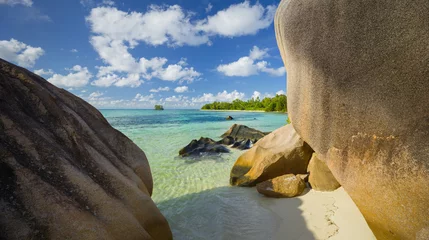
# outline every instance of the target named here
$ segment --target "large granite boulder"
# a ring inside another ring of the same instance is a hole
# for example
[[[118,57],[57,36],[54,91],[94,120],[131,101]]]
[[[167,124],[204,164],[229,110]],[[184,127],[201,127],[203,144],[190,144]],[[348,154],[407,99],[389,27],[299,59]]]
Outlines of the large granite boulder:
[[[328,0],[322,1],[300,0],[283,0],[278,8],[275,19],[276,38],[288,73],[288,113],[297,132],[315,151],[318,157],[323,160],[357,205],[378,239],[414,239],[423,236],[429,229],[429,55],[428,47],[429,31],[429,0],[403,1]]]
[[[205,153],[210,154],[224,153],[228,153],[229,152],[228,148],[227,148],[219,143],[210,138],[201,137],[199,140],[194,139],[186,146],[180,150],[179,151],[179,155],[183,157],[194,156],[199,156]]]
[[[123,134],[111,127],[99,111],[81,99],[62,89],[57,88],[37,75],[0,59],[0,239],[171,239],[172,235],[167,222],[151,199],[153,184],[149,165],[144,152]]]
[[[316,154],[313,154],[313,155],[309,163],[307,171],[309,172],[309,177],[308,181],[313,189],[320,191],[333,191],[340,187],[341,186],[335,178],[325,163],[325,162],[317,158]]]
[[[256,187],[258,192],[268,197],[279,198],[289,198],[301,195],[304,190],[306,186],[304,180],[300,177],[293,174],[285,174],[287,175],[280,176],[257,184]]]
[[[225,133],[220,136],[223,138],[227,137],[231,137],[236,141],[241,141],[250,139],[253,143],[255,143],[260,139],[267,135],[269,133],[265,133],[260,131],[253,128],[248,127],[244,125],[236,124],[235,124],[229,128]]]
[[[295,131],[292,125],[289,124],[274,131],[257,142],[253,147],[238,158],[233,167],[230,174],[230,185],[247,186],[253,186],[260,182],[290,173],[297,174],[305,174],[307,169],[308,163],[313,152],[309,145],[305,143]]]

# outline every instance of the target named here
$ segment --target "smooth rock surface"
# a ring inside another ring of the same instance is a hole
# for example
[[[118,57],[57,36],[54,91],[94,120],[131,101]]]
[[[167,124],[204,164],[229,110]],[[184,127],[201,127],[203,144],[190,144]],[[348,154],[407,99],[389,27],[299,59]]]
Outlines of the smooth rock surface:
[[[307,171],[309,172],[309,177],[308,181],[313,189],[320,191],[333,191],[335,190],[341,186],[335,178],[332,173],[324,162],[318,158],[317,157],[314,153],[309,163]]]
[[[287,175],[280,176],[257,184],[256,187],[258,192],[268,197],[279,198],[289,198],[293,197],[298,196],[304,191],[305,187],[305,182],[299,177],[292,174],[285,174]]]
[[[275,19],[276,38],[288,75],[288,113],[298,133],[315,151],[320,159],[325,161],[335,177],[354,200],[378,239],[415,239],[425,234],[429,228],[429,80],[429,53],[428,49],[429,29],[429,0],[406,1],[396,0],[389,1],[339,0],[314,1],[308,0],[283,0],[278,8]]]
[[[212,154],[223,153],[227,153],[229,152],[228,148],[227,148],[219,143],[215,142],[214,140],[209,138],[202,137],[198,140],[194,139],[186,146],[179,151],[179,155],[183,157],[192,156],[199,156],[204,153]]]
[[[244,125],[236,124],[234,124],[231,128],[226,131],[221,137],[224,138],[228,136],[234,138],[235,141],[241,141],[250,139],[253,143],[255,143],[260,139],[267,135],[267,133],[262,132],[258,130],[248,127]]]
[[[149,165],[144,152],[123,134],[111,127],[99,111],[81,99],[66,91],[58,88],[31,72],[0,59],[0,239],[171,239],[172,235],[167,222],[151,199],[152,187],[152,178]]]
[[[307,169],[308,163],[312,155],[313,151],[300,137],[295,131],[292,125],[289,124],[274,131],[260,140],[249,150],[240,156],[235,163],[231,171],[230,178],[230,185],[247,186],[253,186],[257,183],[289,173],[298,174],[305,174]]]

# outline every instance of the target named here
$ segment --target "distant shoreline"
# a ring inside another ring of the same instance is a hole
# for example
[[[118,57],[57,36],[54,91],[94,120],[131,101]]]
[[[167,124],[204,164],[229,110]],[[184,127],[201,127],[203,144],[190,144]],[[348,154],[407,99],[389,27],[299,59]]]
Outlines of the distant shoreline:
[[[205,111],[222,112],[253,112],[270,113],[282,113],[286,114],[288,113],[276,111],[267,112],[263,110],[218,110],[204,109],[200,109],[200,111]]]

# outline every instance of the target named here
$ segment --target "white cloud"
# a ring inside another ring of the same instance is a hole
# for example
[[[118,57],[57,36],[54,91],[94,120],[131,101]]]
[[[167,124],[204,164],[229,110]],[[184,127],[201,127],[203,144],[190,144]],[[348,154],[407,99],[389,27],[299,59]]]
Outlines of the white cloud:
[[[201,96],[192,98],[192,102],[195,103],[213,102],[216,101],[224,101],[228,102],[232,101],[236,99],[243,99],[245,96],[245,94],[236,90],[233,91],[229,93],[225,90],[222,92],[220,92],[216,95],[215,95],[211,93],[205,93]]]
[[[286,92],[283,90],[279,90],[281,91],[277,91],[276,94],[277,95],[286,95]]]
[[[151,89],[150,92],[159,93],[157,92],[168,91],[171,89],[168,87],[160,87],[156,89]]]
[[[71,69],[66,69],[71,72],[68,75],[54,74],[51,78],[47,79],[50,82],[55,85],[59,87],[68,87],[66,88],[72,87],[76,88],[86,86],[92,76],[91,74],[86,67],[81,67],[80,65],[76,65]]]
[[[253,99],[257,99],[259,97],[260,98],[261,97],[261,93],[257,91],[254,91],[254,92],[251,98]]]
[[[188,97],[186,96],[181,95],[177,96],[177,97],[173,95],[173,96],[165,98],[165,102],[182,102],[187,101]]]
[[[16,5],[25,5],[23,6],[31,7],[33,3],[33,1],[31,0],[0,0],[0,4],[5,4],[13,6]]]
[[[208,13],[212,10],[213,6],[210,2],[207,7],[205,9],[206,13]]]
[[[115,2],[111,0],[103,0],[102,4],[112,6],[116,5],[115,4]]]
[[[94,0],[80,0],[80,4],[85,7],[90,7],[94,5]]]
[[[75,53],[79,52],[78,51],[77,49],[71,49],[70,52]]]
[[[117,81],[113,80],[124,76],[121,75],[139,74],[141,79],[135,81],[133,86],[138,86],[144,79],[148,80],[154,77],[163,80],[170,81],[191,82],[202,75],[192,67],[187,67],[186,59],[182,59],[176,64],[166,65],[168,59],[156,57],[151,59],[133,57],[128,50],[135,48],[142,42],[154,46],[165,44],[169,46],[181,46],[186,45],[195,46],[203,44],[211,44],[210,37],[217,35],[230,37],[254,34],[261,29],[268,27],[272,23],[275,5],[265,7],[258,3],[252,5],[247,1],[240,4],[232,5],[228,8],[204,19],[196,20],[191,19],[196,14],[184,10],[178,5],[166,6],[151,5],[146,12],[125,12],[113,7],[103,6],[92,9],[86,20],[89,24],[92,34],[90,42],[106,65],[99,68],[98,79],[92,84],[106,86],[117,85]],[[219,27],[227,21],[227,26]],[[84,0],[85,5],[90,0]]]
[[[178,93],[183,93],[188,91],[188,86],[179,86],[181,87],[177,87],[173,90]]]
[[[14,62],[21,66],[26,67],[33,67],[37,59],[41,57],[44,53],[43,49],[39,47],[33,47],[26,44],[18,41],[12,38],[12,39],[8,41],[6,40],[0,41],[0,57],[8,61]]]
[[[98,100],[102,95],[103,97],[104,93],[97,91],[96,92],[92,92],[89,96],[88,99],[91,100]]]
[[[236,76],[245,77],[258,74],[260,72],[264,72],[269,74],[273,76],[283,76],[285,73],[285,67],[274,68],[270,68],[268,62],[264,61],[255,62],[258,60],[268,57],[268,52],[267,54],[268,49],[259,49],[256,45],[250,51],[249,56],[242,57],[236,61],[228,64],[222,64],[217,67],[217,71],[222,73],[227,76]]]
[[[39,70],[35,70],[34,73],[40,76],[50,76],[54,74],[53,70],[51,69],[46,70],[42,69],[37,69]]]
[[[263,49],[259,49],[257,46],[253,46],[253,47],[250,51],[249,58],[253,60],[257,60],[265,58],[269,56],[267,48]]]
[[[147,101],[152,101],[154,100],[154,96],[153,94],[147,95],[146,96],[141,94],[137,94],[134,99],[134,101],[146,102]]]
[[[235,4],[224,10],[217,12],[215,15],[207,17],[208,18],[199,22],[198,23],[196,28],[208,34],[225,36],[227,37],[231,37],[256,34],[260,30],[270,26],[274,18],[276,7],[275,5],[270,5],[265,7],[258,3],[252,6],[248,1],[239,4]]]
[[[186,81],[191,82],[202,74],[190,67],[185,67],[186,63],[186,59],[182,59],[176,64],[172,64],[165,66],[168,60],[164,58],[155,57],[151,59],[139,58],[141,59],[136,59],[128,52],[129,46],[121,41],[112,41],[108,38],[103,36],[93,36],[91,39],[91,43],[104,61],[108,66],[99,67],[99,71],[97,75],[99,79],[92,83],[93,85],[107,87],[112,85],[119,86],[126,86],[137,87],[142,83],[144,78],[148,80],[154,77],[168,81]],[[130,78],[133,75],[134,80],[125,84],[119,84],[121,78]],[[120,75],[129,75],[126,77]]]

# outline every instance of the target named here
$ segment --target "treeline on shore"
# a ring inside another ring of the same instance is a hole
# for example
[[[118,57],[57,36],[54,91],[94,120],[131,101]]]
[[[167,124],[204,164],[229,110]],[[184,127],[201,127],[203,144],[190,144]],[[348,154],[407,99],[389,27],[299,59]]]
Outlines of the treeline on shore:
[[[287,99],[286,95],[277,95],[272,98],[267,97],[261,100],[259,97],[250,99],[246,101],[244,101],[237,99],[231,102],[220,102],[216,101],[212,103],[206,104],[200,109],[207,110],[260,110],[268,112],[287,112]]]

